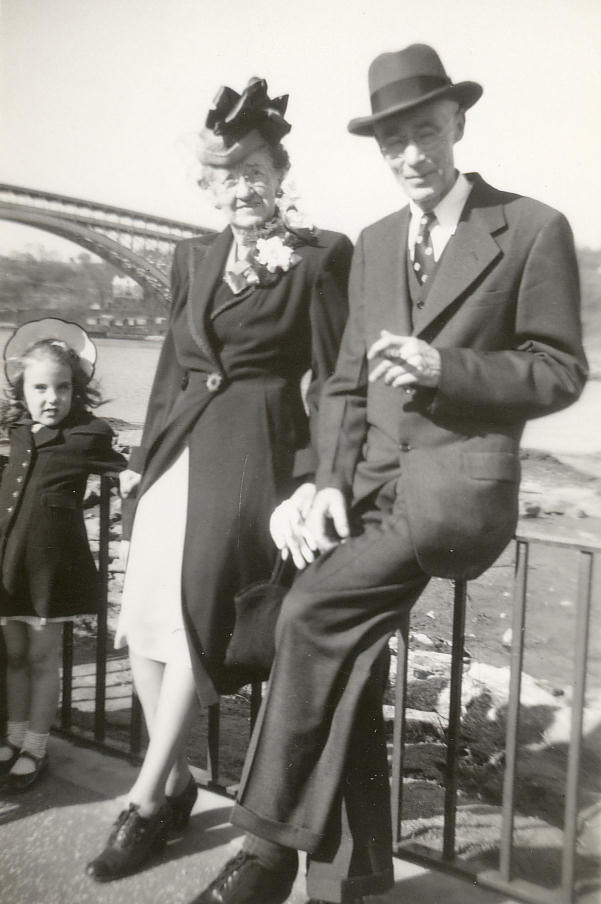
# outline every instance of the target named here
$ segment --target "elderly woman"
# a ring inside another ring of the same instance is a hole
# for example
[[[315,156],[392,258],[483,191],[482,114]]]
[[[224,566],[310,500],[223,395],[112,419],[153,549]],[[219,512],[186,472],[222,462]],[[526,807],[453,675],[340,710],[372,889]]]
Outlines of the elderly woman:
[[[225,665],[226,647],[234,626],[234,594],[271,574],[277,553],[269,534],[269,516],[282,499],[311,479],[314,463],[311,443],[320,388],[333,369],[347,313],[347,284],[352,246],[343,234],[292,227],[277,204],[290,159],[280,140],[291,128],[284,118],[288,97],[268,98],[265,80],[252,79],[241,96],[228,87],[220,89],[201,136],[202,186],[227,220],[227,227],[209,244],[206,237],[184,241],[175,248],[170,323],[151,393],[141,447],[134,451],[122,481],[122,494],[134,499],[136,507],[117,642],[128,642],[135,685],[151,737],[143,766],[102,853],[86,868],[92,877],[103,882],[134,871],[162,847],[170,830],[185,827],[196,797],[196,788],[185,759],[184,749],[195,693],[204,705],[252,680],[250,671]]]

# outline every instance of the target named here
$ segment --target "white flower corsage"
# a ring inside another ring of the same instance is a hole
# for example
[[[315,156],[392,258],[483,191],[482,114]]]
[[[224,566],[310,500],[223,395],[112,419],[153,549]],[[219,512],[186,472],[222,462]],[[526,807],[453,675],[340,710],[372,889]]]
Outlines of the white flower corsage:
[[[281,236],[276,235],[269,238],[257,240],[256,249],[256,260],[259,265],[265,267],[269,273],[275,273],[278,268],[284,272],[286,272],[301,260],[301,256],[294,251],[294,249],[285,243]]]

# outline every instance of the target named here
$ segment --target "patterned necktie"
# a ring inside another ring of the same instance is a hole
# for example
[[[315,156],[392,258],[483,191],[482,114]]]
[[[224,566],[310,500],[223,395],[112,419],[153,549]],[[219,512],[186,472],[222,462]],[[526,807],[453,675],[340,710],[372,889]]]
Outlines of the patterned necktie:
[[[432,274],[435,268],[436,264],[434,257],[433,249],[430,231],[432,226],[436,221],[436,216],[433,212],[429,212],[422,215],[420,219],[418,231],[414,248],[413,266],[416,277],[422,286]]]

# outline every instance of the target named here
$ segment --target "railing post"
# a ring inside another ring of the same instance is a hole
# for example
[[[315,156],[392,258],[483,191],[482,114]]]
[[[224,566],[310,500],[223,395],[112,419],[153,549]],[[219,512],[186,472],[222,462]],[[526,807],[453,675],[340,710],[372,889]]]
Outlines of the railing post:
[[[445,797],[444,803],[443,860],[454,860],[455,852],[456,808],[457,788],[457,761],[461,723],[461,706],[467,589],[466,581],[457,580],[454,587],[454,604],[449,708],[447,738]]]
[[[61,729],[68,732],[72,726],[72,693],[73,671],[73,622],[65,622],[63,626],[62,637],[63,646],[62,655],[62,692],[61,715]]]
[[[109,540],[110,490],[110,478],[102,475],[100,484],[99,551],[100,607],[97,623],[96,670],[94,733],[95,740],[103,742],[105,738],[106,666],[107,632],[108,586]]]
[[[209,786],[214,785],[219,785],[219,764],[220,742],[220,705],[219,702],[208,707],[207,756],[207,769],[209,780]]]
[[[562,870],[562,894],[564,903],[571,904],[573,897],[577,840],[578,792],[582,747],[582,734],[586,684],[586,670],[588,658],[588,646],[594,558],[591,552],[580,551],[577,612],[574,659],[574,683],[566,784]]]
[[[499,871],[503,880],[509,882],[511,878],[514,819],[514,807],[520,706],[521,678],[523,661],[529,545],[527,541],[517,540],[514,588],[511,664],[506,736],[505,763],[502,810],[501,846]]]
[[[403,618],[396,635],[397,646],[395,692],[395,711],[393,725],[393,737],[391,791],[391,804],[393,851],[399,845],[402,833],[401,829],[402,809],[404,755],[405,748],[404,737],[407,683],[409,632],[410,619],[407,613]]]

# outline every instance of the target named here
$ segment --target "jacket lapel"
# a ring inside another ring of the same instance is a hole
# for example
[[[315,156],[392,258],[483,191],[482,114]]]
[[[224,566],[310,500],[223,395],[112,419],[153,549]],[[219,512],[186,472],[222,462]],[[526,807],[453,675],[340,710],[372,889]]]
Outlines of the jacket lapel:
[[[376,270],[378,278],[379,293],[381,297],[386,323],[391,325],[387,329],[400,335],[410,335],[412,330],[411,319],[411,303],[408,292],[406,269],[406,253],[410,215],[408,206],[395,214],[392,223],[388,222],[379,237],[379,245],[380,263]]]
[[[418,333],[422,333],[446,308],[464,294],[481,274],[497,259],[501,252],[493,234],[505,227],[506,221],[502,206],[497,203],[491,206],[486,205],[487,185],[477,176],[476,181],[468,199],[454,235],[450,240],[446,248],[428,294],[426,304],[420,321]]]
[[[206,313],[208,305],[215,290],[222,278],[226,261],[232,241],[232,234],[229,227],[218,235],[210,249],[204,256],[196,255],[193,248],[190,263],[190,289],[187,307],[188,322],[191,335],[200,348],[214,363],[218,364],[217,354],[211,345],[206,329]]]

